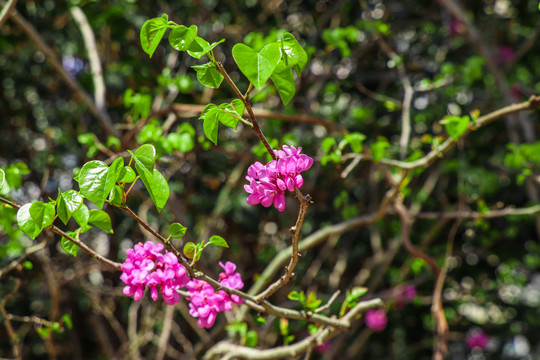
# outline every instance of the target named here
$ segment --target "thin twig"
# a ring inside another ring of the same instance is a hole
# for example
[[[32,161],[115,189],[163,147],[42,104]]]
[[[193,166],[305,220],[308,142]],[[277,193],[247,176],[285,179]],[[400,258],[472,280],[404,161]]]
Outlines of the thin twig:
[[[17,2],[17,0],[8,0],[6,4],[3,7],[1,12],[0,13],[0,27],[2,26],[7,19],[11,14]]]
[[[268,287],[262,292],[256,296],[257,302],[260,302],[273,294],[284,285],[288,283],[294,274],[294,269],[299,260],[300,255],[298,245],[301,228],[308,208],[311,201],[310,195],[303,196],[297,187],[295,190],[297,197],[300,201],[300,208],[296,223],[290,230],[291,234],[291,248],[292,254],[288,265],[287,265],[285,274],[279,279]]]
[[[46,246],[46,241],[43,241],[38,244],[26,249],[23,254],[16,259],[15,259],[7,266],[1,269],[0,270],[0,278],[13,270],[19,266],[19,265],[25,258],[33,253],[38,251],[42,249]]]
[[[4,325],[6,329],[12,347],[13,355],[17,360],[22,359],[22,355],[20,345],[19,337],[12,327],[8,314],[5,308],[6,303],[11,297],[17,293],[21,285],[21,281],[18,279],[12,279],[15,281],[15,285],[13,289],[0,300],[0,312],[4,319]]]

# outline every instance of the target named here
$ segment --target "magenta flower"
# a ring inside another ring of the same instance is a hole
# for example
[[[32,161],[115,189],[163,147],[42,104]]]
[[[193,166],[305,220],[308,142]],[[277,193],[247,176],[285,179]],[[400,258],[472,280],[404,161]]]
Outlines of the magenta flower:
[[[263,166],[259,161],[255,163],[248,168],[248,174],[245,179],[249,181],[249,185],[245,185],[244,189],[250,194],[247,199],[247,203],[251,205],[262,204],[265,208],[273,205],[280,211],[285,210],[286,206],[285,190],[291,191],[302,186],[304,181],[300,173],[310,168],[313,163],[313,159],[305,154],[300,154],[302,147],[296,148],[292,146],[283,145],[282,150],[273,150],[278,160],[272,160]]]
[[[387,323],[387,317],[384,309],[371,309],[366,312],[365,317],[365,322],[366,326],[372,330],[372,331],[379,332],[383,331],[386,327]]]
[[[395,297],[396,297],[396,303],[395,301],[396,308],[400,309],[402,308],[408,303],[416,298],[417,294],[416,288],[413,284],[409,284],[397,289]]]
[[[120,278],[126,285],[123,290],[124,295],[129,296],[133,296],[135,301],[140,301],[147,286],[150,289],[151,297],[156,302],[159,296],[158,291],[159,286],[163,298],[166,303],[172,305],[178,302],[180,298],[177,290],[186,285],[189,280],[185,267],[178,263],[178,259],[171,253],[167,251],[162,255],[163,244],[155,244],[148,241],[143,244],[136,244],[133,249],[127,249],[127,259],[121,267],[122,273]]]
[[[243,302],[239,296],[233,294],[229,295],[223,289],[215,292],[214,288],[205,281],[194,279],[186,285],[191,295],[188,299],[190,301],[189,306],[189,312],[193,317],[197,318],[197,322],[200,327],[207,328],[211,328],[214,324],[216,319],[217,313],[224,311],[232,311],[232,304],[242,304]],[[227,287],[240,290],[244,285],[242,281],[241,276],[236,270],[236,265],[230,261],[224,264],[220,262],[219,264],[226,271],[219,274],[219,283]]]
[[[478,348],[482,350],[484,350],[487,346],[489,342],[489,337],[480,329],[474,329],[469,331],[465,338],[465,341],[467,345],[470,349]]]

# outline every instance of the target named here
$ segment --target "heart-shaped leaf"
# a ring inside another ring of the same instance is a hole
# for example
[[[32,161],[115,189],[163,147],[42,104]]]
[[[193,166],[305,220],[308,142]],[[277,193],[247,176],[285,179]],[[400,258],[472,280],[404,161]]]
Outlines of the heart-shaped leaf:
[[[137,157],[133,157],[135,158],[135,167],[139,175],[151,197],[159,213],[162,210],[168,200],[170,193],[169,185],[166,180],[160,172],[155,168],[151,173],[140,161]]]
[[[216,68],[214,62],[210,62],[203,65],[196,65],[191,67],[196,70],[197,74],[197,78],[204,86],[218,89],[224,78],[224,77]]]
[[[268,44],[258,52],[256,52],[248,46],[240,43],[235,45],[232,50],[233,56],[240,70],[256,88],[260,89],[270,77],[281,59],[281,52],[279,44],[275,43]]]
[[[458,141],[461,136],[467,131],[470,120],[468,116],[462,116],[464,117],[456,116],[451,116],[442,120],[441,124],[445,125],[445,128],[450,137],[455,141]]]
[[[189,55],[195,58],[199,59],[209,52],[214,48],[221,43],[225,41],[225,39],[223,39],[217,42],[210,44],[207,41],[200,37],[196,37],[189,47],[188,51],[187,49]]]
[[[111,222],[111,220],[109,216],[105,211],[96,209],[92,209],[89,213],[89,222],[94,225],[101,229],[107,233],[112,234],[113,232]]]
[[[31,204],[29,210],[30,216],[40,231],[46,227],[52,224],[55,216],[55,209],[53,205],[49,203],[45,203],[41,201],[36,201]]]
[[[74,190],[70,190],[62,194],[59,189],[59,194],[57,200],[57,212],[58,216],[63,223],[67,224],[72,215],[83,203],[83,198]]]
[[[218,119],[223,125],[227,126],[236,130],[239,121],[241,116],[236,112],[232,105],[227,103],[222,103],[218,108]]]
[[[227,248],[229,247],[226,241],[226,240],[219,236],[215,235],[214,234],[211,238],[210,236],[209,242],[210,244],[222,247],[226,247]]]
[[[282,40],[282,48],[284,55],[286,65],[290,66],[294,66],[296,72],[299,77],[307,64],[308,59],[307,54],[305,51],[292,34],[288,33],[284,33]]]
[[[231,103],[232,106],[238,115],[243,116],[245,109],[245,104],[239,99],[233,99]]]
[[[106,199],[114,185],[114,183],[116,176],[116,171],[119,171],[119,162],[111,164],[111,168],[114,168],[112,173],[109,177],[109,167],[102,161],[95,160],[84,164],[78,175],[78,179],[80,190],[80,194],[100,208],[102,208]]]
[[[186,227],[179,223],[174,223],[169,226],[169,231],[171,235],[172,238],[179,239],[184,237],[186,232]]]
[[[117,179],[116,177],[116,182],[123,183],[130,183],[134,181],[136,177],[135,171],[130,167],[128,166],[123,166],[119,169],[119,173]]]
[[[63,250],[67,253],[75,257],[77,256],[79,249],[78,245],[63,237],[62,236],[60,244]]]
[[[83,227],[87,225],[89,220],[89,210],[87,206],[83,204],[75,211],[74,211],[72,215],[73,217],[80,227]]]
[[[32,204],[29,203],[24,205],[18,210],[17,215],[17,222],[20,229],[28,236],[34,240],[39,234],[41,230],[32,218],[29,211]]]
[[[214,104],[208,104],[203,110],[203,111],[198,119],[203,119],[203,129],[205,134],[210,141],[217,145],[218,130],[218,107]]]
[[[144,144],[137,149],[133,155],[138,160],[151,172],[153,171],[156,157],[156,150],[154,146],[150,144]]]
[[[166,31],[168,27],[168,17],[165,13],[160,17],[147,20],[143,25],[140,32],[140,38],[142,49],[151,57],[157,48]]]
[[[170,45],[174,48],[179,51],[186,51],[197,36],[197,26],[192,24],[189,28],[182,25],[180,25],[173,28],[169,34],[168,38]]]
[[[285,106],[287,105],[293,97],[295,93],[295,84],[294,80],[290,66],[287,66],[283,60],[281,60],[271,76],[271,79],[279,93],[281,99]]]

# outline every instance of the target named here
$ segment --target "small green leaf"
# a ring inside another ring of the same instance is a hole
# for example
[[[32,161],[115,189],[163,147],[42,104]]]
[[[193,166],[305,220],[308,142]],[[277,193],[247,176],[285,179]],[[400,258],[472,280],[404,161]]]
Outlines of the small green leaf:
[[[467,115],[462,117],[458,116],[451,116],[442,120],[441,122],[445,127],[446,130],[449,135],[454,141],[458,141],[461,136],[467,131],[470,119]]]
[[[192,68],[196,70],[197,74],[197,78],[201,84],[207,87],[218,89],[224,78],[224,77],[217,69],[213,62],[209,62],[209,63],[201,65],[192,66]]]
[[[140,32],[140,40],[142,48],[151,58],[168,28],[168,17],[165,13],[160,17],[147,20],[143,25]]]
[[[355,300],[366,294],[368,290],[368,288],[364,287],[354,287],[351,291],[351,295]]]
[[[305,303],[306,299],[305,295],[303,291],[299,292],[295,291],[291,291],[288,296],[289,299],[294,301],[298,301],[303,304]]]
[[[385,139],[381,137],[374,143],[372,143],[370,147],[372,154],[373,159],[375,163],[377,163],[384,157],[386,153],[386,149],[390,146],[390,143]]]
[[[345,135],[345,139],[349,145],[350,145],[353,152],[356,153],[361,153],[362,151],[362,142],[367,138],[364,134],[356,132]]]
[[[3,169],[0,169],[0,190],[1,190],[5,182],[5,173]]]
[[[116,182],[121,183],[130,183],[134,181],[136,177],[136,173],[135,172],[131,167],[128,166],[124,166],[120,168],[119,173],[116,179]]]
[[[218,120],[224,125],[228,127],[232,128],[236,130],[237,129],[237,125],[240,120],[241,116],[236,112],[232,105],[227,103],[219,104],[218,111]]]
[[[200,37],[196,37],[187,50],[189,55],[195,58],[199,59],[212,50],[219,44],[225,41],[225,39],[223,39],[217,42],[210,44],[207,41]]]
[[[32,270],[33,268],[33,263],[30,261],[24,261],[23,263],[23,267],[28,270]]]
[[[102,161],[95,160],[84,164],[78,175],[77,181],[78,181],[80,189],[80,194],[100,208],[102,208],[106,199],[114,185],[114,177],[109,177],[109,167]]]
[[[294,66],[296,73],[300,77],[301,73],[307,64],[308,58],[307,54],[305,51],[292,34],[286,32],[283,36],[282,41],[283,47],[282,47],[284,54],[287,58],[286,64],[289,66]]]
[[[93,209],[89,211],[89,217],[88,222],[96,226],[101,229],[107,233],[111,234],[113,233],[110,216],[105,212],[106,211],[95,209]]]
[[[306,303],[307,308],[311,309],[309,310],[314,310],[318,308],[321,305],[322,301],[318,299],[317,300],[316,294],[312,291],[310,291],[307,298]]]
[[[29,210],[30,216],[40,231],[46,227],[52,224],[55,216],[55,209],[53,205],[49,203],[45,203],[40,201],[36,201],[31,204]]]
[[[213,235],[209,240],[209,244],[215,245],[217,246],[224,247],[228,248],[229,247],[227,243],[222,237],[215,235]]]
[[[192,24],[189,28],[182,25],[180,25],[173,28],[169,34],[168,39],[171,46],[175,49],[179,51],[186,51],[197,36],[197,26]]]
[[[154,146],[150,144],[144,144],[137,149],[133,154],[135,158],[151,172],[154,170],[154,166],[156,158],[156,150]]]
[[[275,43],[268,44],[258,52],[256,52],[247,45],[241,43],[235,45],[232,50],[233,56],[240,70],[256,88],[260,89],[270,77],[281,59],[281,52],[279,44]]]
[[[64,314],[61,319],[68,329],[72,329],[73,325],[71,317],[69,314]]]
[[[62,194],[59,188],[59,193],[57,201],[57,212],[58,216],[63,223],[67,224],[72,215],[83,203],[83,199],[76,190],[70,190]]]
[[[170,193],[169,185],[166,180],[160,172],[156,168],[151,172],[139,161],[137,157],[133,157],[135,158],[135,167],[139,175],[151,197],[159,213],[162,210],[168,200]]]
[[[216,145],[217,145],[218,131],[218,107],[214,104],[208,104],[203,110],[199,118],[199,119],[203,119],[203,129],[206,137]]]
[[[41,328],[37,328],[36,330],[40,336],[40,337],[45,338],[47,338],[50,334],[52,330],[52,328],[48,327],[39,327]]]
[[[61,246],[64,251],[69,254],[75,257],[78,255],[79,247],[74,243],[63,237],[61,239]]]
[[[238,115],[243,116],[245,110],[245,106],[244,102],[239,99],[234,99],[231,104],[234,109]]]
[[[77,210],[72,213],[72,215],[75,220],[79,225],[79,226],[83,227],[87,225],[89,220],[89,210],[87,206],[83,204],[77,209]]]
[[[37,237],[41,231],[41,230],[32,218],[29,210],[32,205],[33,204],[29,203],[24,205],[18,210],[17,215],[17,222],[20,229],[28,236],[33,239]]]
[[[187,258],[192,259],[195,257],[197,248],[195,244],[192,242],[188,242],[184,245],[183,252],[184,254]]]
[[[258,333],[253,330],[249,330],[251,331],[248,331],[245,338],[244,345],[247,347],[255,348],[257,346],[258,342]]]
[[[287,66],[283,60],[280,61],[274,71],[270,77],[276,88],[284,105],[287,105],[294,96],[296,89],[294,80],[290,66]]]
[[[186,232],[186,227],[179,223],[174,223],[169,226],[169,231],[171,235],[172,238],[179,239],[184,237]]]
[[[113,204],[119,206],[121,206],[123,202],[123,187],[117,184],[115,184],[115,185],[109,196],[109,201]]]

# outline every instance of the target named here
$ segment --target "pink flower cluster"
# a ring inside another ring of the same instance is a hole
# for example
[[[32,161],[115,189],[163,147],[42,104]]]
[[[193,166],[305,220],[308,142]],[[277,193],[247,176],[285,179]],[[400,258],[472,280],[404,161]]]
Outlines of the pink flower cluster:
[[[123,290],[124,295],[129,296],[134,296],[135,301],[141,300],[146,286],[150,289],[152,299],[155,301],[158,299],[158,285],[160,288],[164,301],[171,306],[179,301],[180,297],[177,290],[186,285],[189,281],[185,267],[178,263],[177,257],[173,253],[166,251],[162,255],[163,244],[155,244],[149,241],[143,244],[138,244],[132,249],[127,249],[127,259],[121,267],[122,273],[120,278],[126,285]]]
[[[192,316],[198,319],[197,322],[200,327],[207,328],[211,328],[214,324],[218,312],[227,311],[232,311],[232,303],[239,304],[243,303],[242,299],[238,296],[233,294],[229,295],[225,291],[221,290],[215,292],[213,287],[205,281],[194,279],[187,284],[188,289],[191,294],[189,306],[189,311]],[[236,271],[236,265],[230,261],[223,265],[220,261],[219,265],[226,271],[219,274],[219,281],[222,285],[238,290],[244,287],[240,274]]]
[[[181,300],[178,290],[186,286],[190,295],[185,299],[189,301],[190,314],[198,319],[198,326],[208,328],[213,326],[218,312],[232,311],[232,304],[242,304],[243,300],[237,295],[230,295],[223,290],[216,292],[212,286],[206,282],[195,279],[191,280],[187,275],[185,267],[179,263],[177,258],[173,253],[166,251],[162,254],[164,248],[163,244],[156,244],[148,241],[143,244],[139,243],[132,249],[127,249],[127,259],[121,266],[122,274],[120,278],[126,285],[123,290],[124,295],[133,296],[135,301],[140,301],[146,288],[150,289],[151,296],[154,301],[158,301],[158,286],[165,302],[172,306]],[[219,283],[226,287],[239,290],[244,286],[241,276],[236,270],[236,265],[231,262],[221,263],[218,264],[225,270],[219,274]]]
[[[366,312],[365,317],[365,323],[367,327],[376,332],[381,332],[386,328],[387,324],[387,317],[384,309],[371,309]]]
[[[250,194],[247,199],[247,203],[251,205],[261,204],[265,207],[269,207],[273,204],[279,211],[283,211],[286,207],[285,190],[291,191],[302,186],[304,181],[300,173],[310,168],[313,163],[313,159],[305,154],[301,154],[302,147],[296,148],[292,146],[283,145],[283,150],[274,150],[277,159],[269,161],[266,165],[256,162],[248,168],[248,174],[245,179],[249,181],[249,185],[245,185],[244,189]]]
[[[483,330],[479,329],[472,329],[474,330],[470,330],[466,336],[465,341],[467,345],[470,349],[474,349],[476,348],[484,350],[488,345],[489,341],[489,337],[487,335]]]

